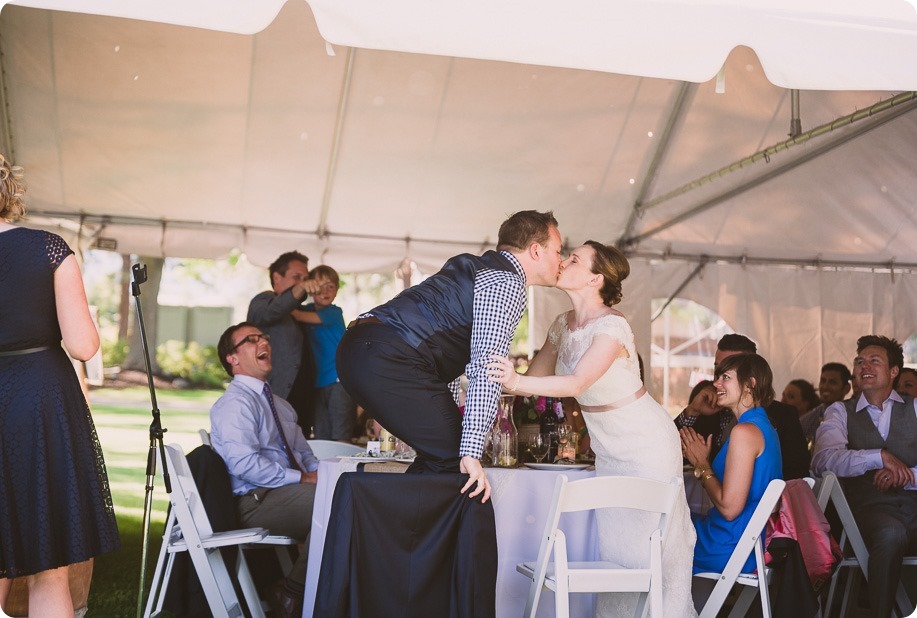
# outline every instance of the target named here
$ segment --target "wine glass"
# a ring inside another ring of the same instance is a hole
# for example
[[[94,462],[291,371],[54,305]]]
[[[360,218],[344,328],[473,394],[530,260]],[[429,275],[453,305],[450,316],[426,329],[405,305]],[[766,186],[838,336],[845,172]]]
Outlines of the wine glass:
[[[548,453],[550,442],[550,436],[547,434],[537,433],[529,436],[529,451],[540,465]]]

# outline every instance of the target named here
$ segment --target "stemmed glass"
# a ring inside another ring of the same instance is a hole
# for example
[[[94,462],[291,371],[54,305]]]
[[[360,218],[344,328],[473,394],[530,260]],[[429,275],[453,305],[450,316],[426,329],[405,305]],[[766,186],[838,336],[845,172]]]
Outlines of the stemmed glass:
[[[537,433],[529,436],[529,451],[540,465],[548,453],[550,444],[550,436],[547,434]]]

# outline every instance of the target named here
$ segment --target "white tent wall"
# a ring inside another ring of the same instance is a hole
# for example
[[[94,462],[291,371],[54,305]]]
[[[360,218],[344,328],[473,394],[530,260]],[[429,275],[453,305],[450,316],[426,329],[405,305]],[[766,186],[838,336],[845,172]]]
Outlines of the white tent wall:
[[[695,302],[719,314],[735,331],[747,335],[758,344],[759,351],[770,363],[774,371],[774,386],[778,395],[790,379],[801,378],[817,383],[821,366],[828,362],[841,362],[852,368],[852,360],[856,353],[856,339],[865,334],[887,335],[902,341],[917,333],[917,274],[787,267],[746,266],[727,264],[708,264],[677,296]],[[627,315],[634,329],[637,350],[645,360],[650,358],[652,299],[667,299],[695,269],[697,264],[631,259],[631,276],[624,283],[624,300],[618,308]],[[557,314],[571,308],[566,296],[557,291],[537,288],[532,336],[536,349],[543,342],[549,326]],[[662,386],[648,382],[647,386],[657,395]]]

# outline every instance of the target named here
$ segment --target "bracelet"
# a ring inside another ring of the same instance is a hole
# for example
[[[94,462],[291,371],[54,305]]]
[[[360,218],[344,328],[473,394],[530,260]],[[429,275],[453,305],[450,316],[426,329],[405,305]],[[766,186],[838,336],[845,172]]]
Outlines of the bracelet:
[[[715,477],[714,473],[711,472],[702,477],[701,482],[702,486],[703,486],[705,482],[711,478]]]
[[[516,378],[514,383],[513,386],[509,387],[510,392],[515,392],[518,386],[521,379],[521,375],[517,373],[514,374]]]

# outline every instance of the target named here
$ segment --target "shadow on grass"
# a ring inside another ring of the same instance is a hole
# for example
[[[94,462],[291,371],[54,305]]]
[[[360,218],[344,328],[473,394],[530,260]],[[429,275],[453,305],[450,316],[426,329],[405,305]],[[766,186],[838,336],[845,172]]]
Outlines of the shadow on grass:
[[[140,517],[118,516],[118,522],[122,546],[120,550],[96,557],[88,605],[89,615],[117,618],[127,618],[135,616],[140,568],[142,536],[142,521]],[[147,583],[144,590],[145,596],[149,591],[149,583],[162,540],[162,522],[154,520],[151,526]]]

